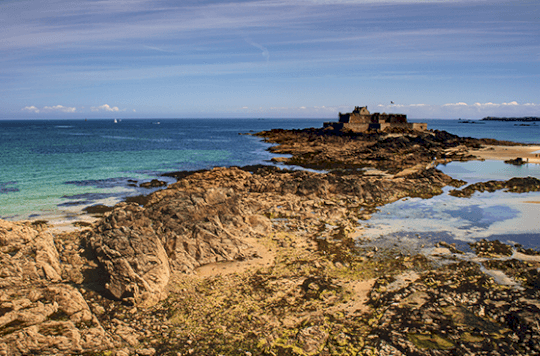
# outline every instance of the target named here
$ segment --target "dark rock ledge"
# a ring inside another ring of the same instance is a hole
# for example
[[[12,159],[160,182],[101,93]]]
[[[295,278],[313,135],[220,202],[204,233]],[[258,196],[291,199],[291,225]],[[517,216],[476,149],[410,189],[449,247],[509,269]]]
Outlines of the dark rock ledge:
[[[533,177],[528,177],[524,178],[512,178],[506,181],[491,181],[472,184],[460,190],[453,190],[449,192],[450,195],[458,197],[471,197],[476,192],[494,192],[498,190],[504,190],[507,192],[520,193],[540,191],[540,180]]]

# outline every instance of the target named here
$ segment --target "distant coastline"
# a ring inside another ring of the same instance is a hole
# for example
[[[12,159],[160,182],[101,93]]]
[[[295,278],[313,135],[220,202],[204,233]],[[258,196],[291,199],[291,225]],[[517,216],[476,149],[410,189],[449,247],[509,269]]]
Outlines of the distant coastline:
[[[483,121],[516,121],[533,122],[540,121],[540,117],[492,117],[488,116],[480,120]]]

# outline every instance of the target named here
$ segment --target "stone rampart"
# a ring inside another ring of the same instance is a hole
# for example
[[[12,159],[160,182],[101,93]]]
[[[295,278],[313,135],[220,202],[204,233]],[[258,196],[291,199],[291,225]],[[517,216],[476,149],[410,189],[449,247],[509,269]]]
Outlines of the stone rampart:
[[[367,106],[362,107],[356,106],[351,113],[339,113],[339,122],[327,122],[323,124],[323,128],[332,128],[336,130],[346,129],[356,132],[362,132],[370,130],[383,130],[389,128],[402,128],[414,130],[427,130],[427,123],[408,123],[406,114],[369,113]]]

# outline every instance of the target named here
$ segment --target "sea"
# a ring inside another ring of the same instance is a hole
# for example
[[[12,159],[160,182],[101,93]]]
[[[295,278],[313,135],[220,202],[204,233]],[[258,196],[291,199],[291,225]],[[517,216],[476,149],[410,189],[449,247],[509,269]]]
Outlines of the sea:
[[[113,205],[130,196],[148,194],[156,189],[140,188],[141,183],[157,179],[171,183],[175,180],[160,176],[167,172],[206,169],[219,166],[240,166],[271,163],[270,144],[250,134],[271,129],[298,129],[321,126],[327,119],[119,119],[21,120],[0,120],[0,218],[7,220],[46,219],[60,218],[77,220],[83,209],[96,204]],[[397,238],[422,237],[445,238],[458,241],[471,241],[478,238],[499,239],[536,248],[540,247],[540,193],[514,194],[501,192],[493,193],[478,193],[469,199],[450,197],[446,190],[444,195],[430,199],[406,199],[382,207],[365,226],[366,236],[387,236]],[[429,129],[445,130],[460,136],[495,139],[540,144],[540,124],[490,121],[461,122],[457,120],[410,120],[410,122],[427,122]],[[480,162],[454,162],[438,168],[457,179],[464,179],[470,183],[493,179],[506,179],[516,176],[532,176],[540,178],[540,165],[530,164],[518,167],[495,161]]]

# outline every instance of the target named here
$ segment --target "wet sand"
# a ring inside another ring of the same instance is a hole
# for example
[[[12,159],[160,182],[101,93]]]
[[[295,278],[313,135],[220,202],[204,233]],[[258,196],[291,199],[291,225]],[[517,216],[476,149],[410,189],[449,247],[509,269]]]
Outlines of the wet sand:
[[[528,146],[496,146],[488,145],[480,149],[472,149],[468,152],[473,155],[486,160],[506,160],[518,158],[522,158],[526,162],[540,164],[540,153],[532,153],[540,150],[540,145]]]

